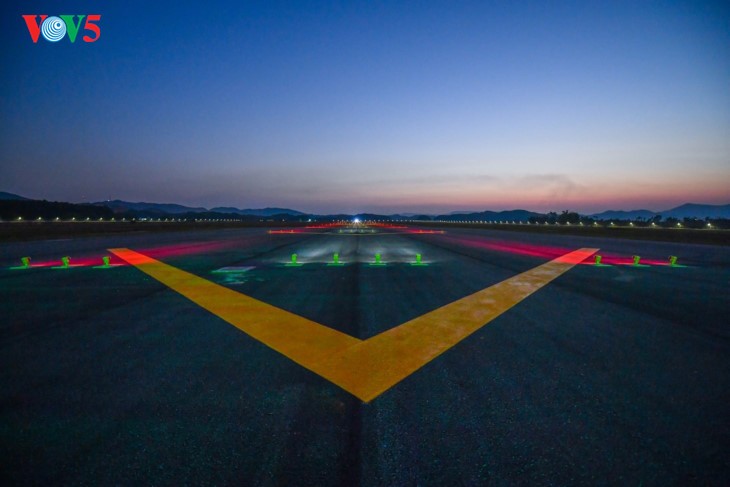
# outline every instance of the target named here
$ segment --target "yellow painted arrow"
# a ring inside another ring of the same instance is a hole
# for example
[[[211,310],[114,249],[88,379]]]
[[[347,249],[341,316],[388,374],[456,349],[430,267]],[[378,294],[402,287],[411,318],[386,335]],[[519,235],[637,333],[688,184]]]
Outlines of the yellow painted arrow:
[[[131,250],[120,248],[109,251],[244,332],[301,365],[336,384],[364,401],[369,402],[533,293],[595,253],[599,249],[585,248],[574,251],[508,279],[427,313],[366,340],[358,339],[297,315],[273,306]]]

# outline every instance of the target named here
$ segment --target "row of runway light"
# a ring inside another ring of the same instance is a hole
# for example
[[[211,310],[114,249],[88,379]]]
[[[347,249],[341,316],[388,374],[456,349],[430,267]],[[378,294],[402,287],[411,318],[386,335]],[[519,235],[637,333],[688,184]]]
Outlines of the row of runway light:
[[[538,227],[543,226],[558,226],[596,228],[614,227],[637,228],[668,228],[653,222],[647,225],[635,225],[634,222],[628,222],[628,225],[617,225],[614,221],[607,224],[603,224],[595,221],[591,224],[584,224],[583,222],[575,223],[566,222],[566,223],[555,222],[551,223],[546,221],[542,223],[536,222],[511,221],[483,220],[391,220],[395,222],[420,223],[464,224],[487,225],[517,225],[534,226]],[[686,228],[681,222],[677,222],[675,228]],[[711,229],[715,228],[709,221],[704,227]]]
[[[665,263],[652,261],[650,265],[640,263],[642,258],[638,255],[633,255],[630,262],[616,262],[617,264],[624,265],[628,265],[634,267],[648,267],[651,265],[667,265],[670,267],[686,267],[677,263],[678,257],[673,255],[668,257],[668,261]],[[593,266],[600,267],[609,267],[613,264],[608,264],[603,261],[603,256],[596,254],[594,258]]]
[[[11,270],[19,270],[35,268],[68,269],[74,267],[91,267],[95,269],[107,269],[120,266],[125,264],[112,264],[110,256],[103,256],[100,262],[92,262],[87,259],[78,264],[71,264],[71,260],[69,256],[61,257],[60,262],[48,262],[32,265],[31,258],[26,256],[21,258],[21,262],[19,266],[10,267]],[[614,259],[614,263],[622,265],[629,265],[635,267],[650,267],[646,264],[642,264],[640,255],[632,255],[630,262],[621,262]],[[387,266],[387,262],[382,260],[382,253],[375,253],[372,261],[368,262],[368,266],[379,267]],[[653,262],[649,265],[668,265],[670,267],[685,267],[677,263],[679,257],[671,255],[666,263]],[[300,267],[304,265],[298,258],[298,254],[293,253],[285,266],[290,267]],[[343,266],[347,264],[341,260],[339,253],[335,252],[331,261],[326,264],[328,266]],[[603,261],[603,256],[596,254],[592,265],[598,267],[609,267],[613,265]],[[415,260],[408,263],[412,266],[427,266],[428,264],[423,262],[422,253],[415,253]]]
[[[387,262],[383,261],[381,252],[374,254],[374,261],[368,262],[368,266],[379,267],[387,266]],[[298,260],[298,254],[294,253],[290,255],[290,261],[285,264],[288,267],[300,267],[305,264]],[[333,255],[332,260],[325,265],[329,266],[343,266],[347,264],[340,260],[339,253],[334,252]],[[422,261],[422,254],[416,252],[415,256],[415,260],[408,263],[412,266],[427,266],[428,264]]]
[[[630,262],[616,262],[617,264],[628,265],[635,267],[648,267],[651,265],[667,265],[670,267],[685,267],[677,263],[678,256],[669,256],[666,264],[654,261],[649,265],[641,263],[641,257],[638,255],[632,255]],[[371,266],[384,266],[387,264],[382,259],[382,254],[376,253],[373,260],[367,264]],[[292,253],[289,262],[285,264],[288,267],[299,267],[303,265],[298,259],[298,254]],[[599,267],[610,267],[612,264],[603,263],[603,255],[595,255],[594,260],[592,265]],[[346,264],[341,261],[338,253],[334,253],[332,261],[326,264],[328,266],[342,266]],[[415,253],[415,261],[410,262],[410,265],[417,266],[425,266],[429,264],[423,262],[421,253]]]
[[[155,223],[190,222],[249,222],[241,219],[193,219],[171,218],[129,218],[131,219],[123,218],[93,218],[87,217],[78,219],[75,217],[64,219],[57,217],[49,219],[40,218],[27,220],[22,217],[17,217],[16,219],[7,221],[12,222],[56,222],[60,223],[79,222],[111,222],[115,223],[122,222],[151,222]]]
[[[10,267],[11,270],[21,270],[35,268],[68,269],[75,267],[91,267],[97,269],[106,269],[116,267],[124,264],[111,264],[111,258],[108,256],[103,256],[100,265],[94,265],[86,259],[81,264],[72,264],[69,256],[61,257],[60,262],[46,262],[39,264],[31,264],[31,258],[26,256],[21,258],[21,262],[19,266]],[[284,265],[288,267],[299,267],[305,265],[298,260],[298,255],[295,253],[290,255],[290,261]],[[382,260],[382,254],[376,253],[373,261],[368,265],[378,267],[387,265],[387,262]],[[328,266],[344,266],[346,263],[340,260],[339,253],[334,253],[332,261],[326,264]],[[416,252],[414,261],[409,264],[413,266],[427,266],[428,264],[422,261],[422,254]]]
[[[100,262],[87,259],[82,259],[72,264],[69,256],[62,256],[59,261],[54,262],[52,261],[44,262],[37,264],[31,264],[31,258],[26,256],[20,259],[21,262],[19,266],[10,267],[11,270],[21,270],[35,268],[68,269],[76,267],[90,267],[96,269],[108,269],[120,266],[125,264],[111,264],[111,256],[103,256]]]
[[[348,229],[338,229],[337,232],[333,232],[330,234],[357,235],[371,235],[379,233],[377,230],[371,229]],[[270,230],[267,232],[270,234],[298,234],[317,233],[307,230],[315,227],[306,227],[303,229],[292,229]],[[389,229],[394,228],[398,229],[400,228],[407,229],[407,231],[398,233],[419,234],[445,234],[446,232],[442,230],[409,229],[405,227],[389,227]]]
[[[632,221],[626,225],[618,225],[614,222],[603,225],[598,222],[586,225],[582,222],[572,224],[568,222],[564,223],[557,222],[551,223],[547,222],[541,223],[537,222],[482,220],[460,220],[456,221],[438,220],[429,221],[417,220],[375,220],[363,222],[370,225],[376,225],[388,222],[429,223],[458,224],[522,225],[531,226],[544,226],[548,225],[557,226],[593,227],[595,228],[614,227],[637,228],[667,228],[652,222],[648,225],[636,225]],[[17,217],[14,221],[20,222],[25,221],[48,222],[155,222],[163,223],[168,222],[249,222],[248,220],[234,219],[199,219],[163,218],[141,218],[137,219],[117,218],[78,218],[62,219],[58,217],[44,220],[41,216],[34,220],[27,220],[22,217]],[[309,226],[304,228],[324,228],[328,226],[345,225],[345,220],[317,227]],[[676,228],[686,228],[681,222],[676,222]],[[709,222],[704,226],[709,229],[716,228]],[[404,226],[388,225],[389,228],[407,228]]]

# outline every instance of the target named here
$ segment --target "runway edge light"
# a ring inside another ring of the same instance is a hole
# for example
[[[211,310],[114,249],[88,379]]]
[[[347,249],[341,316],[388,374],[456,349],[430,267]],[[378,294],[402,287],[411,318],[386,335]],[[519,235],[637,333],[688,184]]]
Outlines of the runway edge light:
[[[65,256],[61,258],[61,265],[52,267],[52,269],[68,269],[70,265],[70,257],[66,256]]]
[[[678,264],[677,262],[678,258],[677,256],[669,256],[669,266],[672,267],[678,268],[681,267],[686,267],[686,266]]]
[[[110,268],[112,267],[110,263],[110,257],[108,256],[103,256],[102,259],[103,264],[99,266],[95,266],[94,269],[105,269]]]

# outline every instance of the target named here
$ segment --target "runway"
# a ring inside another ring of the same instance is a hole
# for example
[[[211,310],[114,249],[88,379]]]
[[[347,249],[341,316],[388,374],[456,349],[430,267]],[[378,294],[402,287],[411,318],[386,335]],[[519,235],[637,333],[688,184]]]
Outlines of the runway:
[[[479,230],[358,226],[268,230],[261,228],[128,235],[0,244],[0,314],[2,319],[0,417],[4,484],[160,484],[335,485],[688,484],[721,485],[730,474],[726,452],[730,444],[730,340],[728,292],[730,261],[729,247]]]

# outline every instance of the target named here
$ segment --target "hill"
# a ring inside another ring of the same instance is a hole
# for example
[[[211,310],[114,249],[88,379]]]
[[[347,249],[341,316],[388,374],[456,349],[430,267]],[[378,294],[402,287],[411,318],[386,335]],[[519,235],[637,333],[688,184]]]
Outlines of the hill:
[[[435,216],[433,220],[452,221],[505,221],[526,222],[532,217],[538,217],[542,214],[520,209],[515,210],[511,210],[496,212],[492,211],[488,211],[469,213],[453,213]]]
[[[155,214],[168,215],[174,215],[188,213],[207,212],[207,208],[197,207],[189,207],[177,204],[167,204],[140,202],[130,202],[119,200],[113,200],[111,201],[97,202],[92,204],[98,206],[106,206],[116,213],[122,213],[130,211],[143,212],[147,212]]]
[[[240,209],[233,207],[215,207],[210,210],[211,212],[257,216],[266,216],[264,217],[279,215],[303,216],[307,214],[296,210],[284,208],[272,208],[270,207],[258,209]]]
[[[16,194],[5,192],[1,192],[0,190],[0,201],[7,201],[11,200],[26,201],[31,199]]]
[[[671,217],[679,219],[688,218],[698,218],[703,219],[707,217],[710,218],[730,218],[730,204],[726,205],[708,205],[687,203],[672,209],[660,213],[664,218]]]
[[[660,216],[664,219],[669,218],[675,218],[681,220],[685,218],[695,218],[702,219],[709,218],[713,219],[720,218],[730,218],[730,205],[711,205],[687,203],[677,207],[663,211],[655,212],[648,210],[642,210],[622,211],[610,210],[588,216],[600,220],[634,220],[641,218],[648,220],[656,216]]]
[[[621,210],[610,210],[591,215],[590,216],[598,220],[635,220],[640,218],[649,220],[658,214],[649,210],[642,209],[640,210],[623,211]]]

